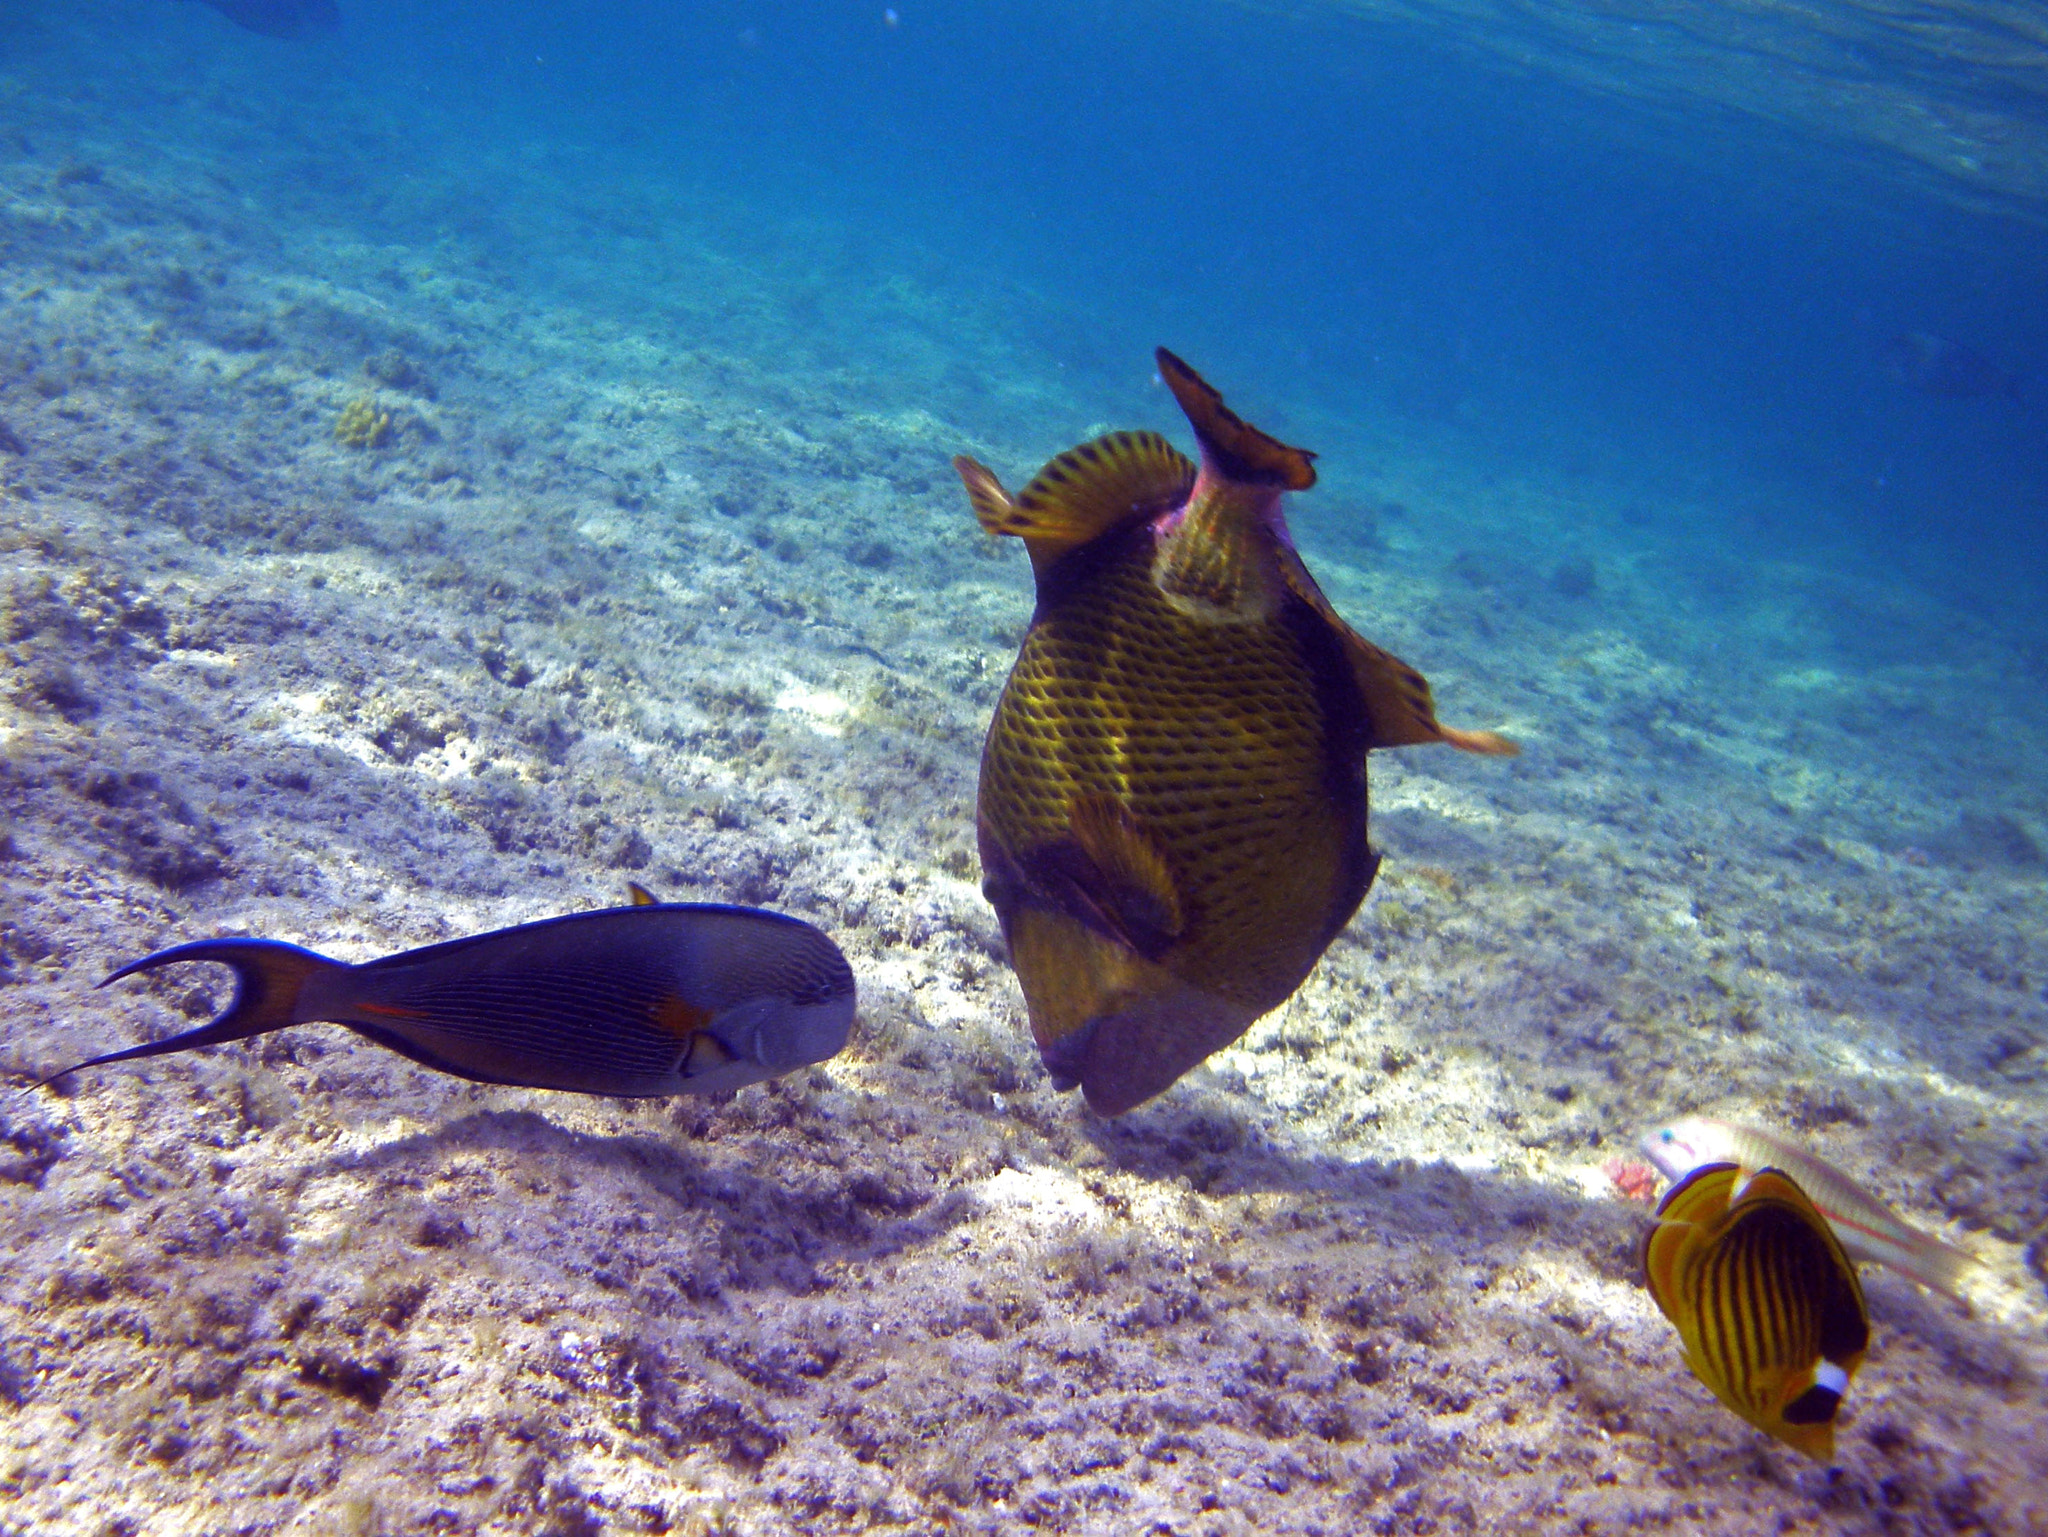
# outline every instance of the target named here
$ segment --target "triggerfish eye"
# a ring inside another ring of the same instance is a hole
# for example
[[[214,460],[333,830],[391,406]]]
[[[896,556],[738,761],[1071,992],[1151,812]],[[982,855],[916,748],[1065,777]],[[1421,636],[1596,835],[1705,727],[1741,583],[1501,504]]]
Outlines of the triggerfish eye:
[[[216,1020],[171,1038],[102,1055],[52,1075],[45,1083],[85,1068],[248,1038],[301,1022],[332,1021],[432,1069],[477,1081],[628,1098],[729,1090],[832,1057],[847,1040],[856,1005],[854,977],[842,952],[824,933],[797,919],[744,907],[655,903],[636,890],[635,905],[539,921],[350,965],[286,943],[244,939],[201,940],[160,951],[121,968],[101,984],[181,962],[211,962],[231,967],[238,981],[233,1001]]]
[[[1790,1176],[1769,1167],[1748,1177],[1733,1163],[1710,1163],[1697,1168],[1665,1195],[1640,1253],[1650,1294],[1681,1335],[1688,1366],[1725,1405],[1754,1426],[1822,1463],[1833,1459],[1835,1415],[1869,1344],[1867,1311],[1855,1271],[1826,1220]]]

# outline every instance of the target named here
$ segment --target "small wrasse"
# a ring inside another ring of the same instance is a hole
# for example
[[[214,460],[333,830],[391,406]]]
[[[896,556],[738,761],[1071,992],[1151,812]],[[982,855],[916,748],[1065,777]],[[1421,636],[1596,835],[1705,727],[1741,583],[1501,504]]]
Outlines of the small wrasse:
[[[1835,1168],[1781,1136],[1702,1117],[1686,1117],[1644,1134],[1639,1143],[1644,1153],[1668,1179],[1678,1181],[1706,1162],[1735,1163],[1747,1176],[1769,1166],[1789,1172],[1823,1215],[1852,1259],[1886,1266],[1931,1289],[1966,1303],[1961,1282],[1980,1264],[1974,1257],[1902,1221],[1875,1196]]]
[[[783,915],[735,906],[656,903],[636,889],[634,906],[560,916],[350,965],[289,944],[255,939],[210,939],[179,945],[127,964],[99,985],[188,961],[226,965],[236,974],[236,993],[226,1010],[206,1025],[160,1041],[101,1055],[52,1075],[45,1084],[82,1069],[249,1038],[295,1024],[329,1021],[434,1070],[481,1082],[622,1097],[649,1097],[731,1090],[834,1056],[848,1037],[856,1005],[855,980],[842,951],[816,927]]]
[[[1641,1262],[1652,1297],[1680,1334],[1688,1367],[1723,1403],[1745,1421],[1819,1462],[1832,1461],[1836,1413],[1869,1344],[1867,1312],[1856,1273],[1833,1230],[1794,1180],[1777,1168],[1748,1173],[1732,1163],[1716,1162],[1692,1170],[1666,1194],[1642,1243]]]

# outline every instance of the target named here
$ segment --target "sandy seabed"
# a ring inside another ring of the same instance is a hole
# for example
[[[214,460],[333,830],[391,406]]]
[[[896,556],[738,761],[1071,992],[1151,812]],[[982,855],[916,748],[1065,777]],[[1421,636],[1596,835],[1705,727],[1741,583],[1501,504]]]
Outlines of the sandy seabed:
[[[1392,423],[1354,469],[1349,539],[1307,553],[1337,607],[1432,677],[1446,719],[1518,735],[1514,764],[1382,754],[1374,760],[1374,839],[1388,855],[1372,900],[1290,1004],[1154,1104],[1108,1124],[1047,1088],[978,888],[972,804],[981,731],[1030,609],[1022,552],[978,535],[945,462],[967,450],[1016,481],[1074,436],[1076,410],[1029,355],[901,284],[870,303],[935,382],[925,405],[870,387],[846,349],[792,344],[815,321],[799,272],[761,272],[691,234],[659,254],[686,297],[638,323],[600,306],[541,305],[457,241],[411,245],[322,223],[290,204],[292,140],[229,95],[202,101],[212,138],[106,129],[113,94],[47,94],[19,69],[0,96],[0,1070],[15,1084],[209,1016],[226,1000],[220,973],[160,973],[95,994],[92,983],[159,946],[216,933],[293,940],[349,960],[621,899],[629,879],[663,896],[771,905],[820,923],[852,958],[863,1009],[850,1050],[826,1066],[719,1101],[614,1102],[457,1083],[325,1026],[0,1096],[0,1533],[1029,1531],[1106,1533],[2048,1531],[2048,664],[2002,639],[1995,618],[1795,557],[1688,546],[1645,525],[1643,494],[1460,459]],[[1687,1109],[1789,1130],[1986,1263],[1968,1308],[1866,1272],[1876,1337],[1845,1414],[1837,1469],[1808,1464],[1722,1411],[1682,1364],[1634,1268],[1644,1214],[1606,1172],[1645,1124]],[[1708,491],[1671,490],[1650,524],[1714,519]],[[502,168],[506,192],[560,197],[544,164]],[[259,139],[286,163],[254,178],[240,148]]]

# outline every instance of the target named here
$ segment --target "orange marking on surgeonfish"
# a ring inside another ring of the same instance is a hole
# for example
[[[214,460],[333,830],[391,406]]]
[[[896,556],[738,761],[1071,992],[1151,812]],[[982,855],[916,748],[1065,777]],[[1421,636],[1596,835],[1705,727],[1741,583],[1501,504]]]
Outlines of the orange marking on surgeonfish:
[[[686,1039],[700,1032],[713,1016],[713,1011],[691,1003],[678,995],[671,993],[658,998],[652,1011],[653,1022],[661,1029],[681,1039]]]

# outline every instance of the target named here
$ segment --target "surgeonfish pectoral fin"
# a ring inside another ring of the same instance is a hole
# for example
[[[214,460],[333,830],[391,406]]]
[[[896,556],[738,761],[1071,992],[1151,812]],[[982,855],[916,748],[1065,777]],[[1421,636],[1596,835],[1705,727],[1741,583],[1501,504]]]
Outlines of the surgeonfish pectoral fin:
[[[1286,445],[1242,420],[1224,404],[1221,394],[1175,354],[1162,347],[1154,352],[1159,371],[1193,428],[1208,465],[1221,478],[1243,485],[1256,485],[1296,491],[1307,490],[1315,484],[1314,453]]]
[[[135,974],[185,962],[209,962],[228,966],[236,975],[236,990],[228,1007],[210,1023],[165,1039],[95,1057],[52,1074],[32,1087],[42,1087],[89,1067],[161,1055],[252,1037],[296,1023],[295,1009],[308,978],[325,971],[347,969],[345,965],[296,946],[273,941],[237,939],[217,939],[187,943],[149,955],[120,968],[98,984],[101,988]]]
[[[648,889],[636,882],[628,881],[627,889],[632,906],[645,906],[660,905],[659,901]]]
[[[982,529],[995,536],[1013,535],[1024,539],[1036,569],[1068,551],[1088,543],[1122,524],[1156,515],[1184,502],[1195,482],[1196,467],[1159,434],[1116,431],[1058,455],[1013,499],[990,470],[965,455],[954,460]]]

